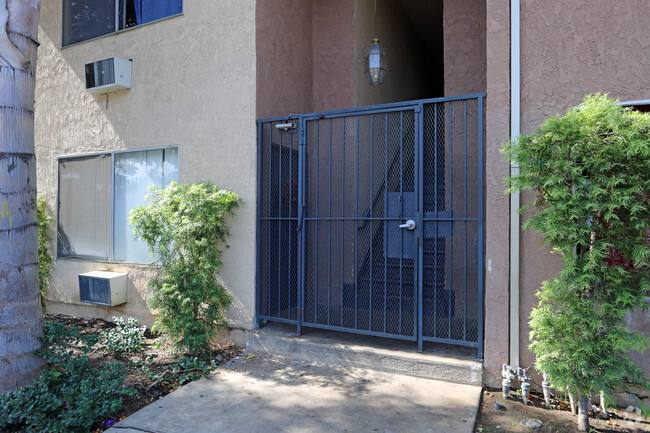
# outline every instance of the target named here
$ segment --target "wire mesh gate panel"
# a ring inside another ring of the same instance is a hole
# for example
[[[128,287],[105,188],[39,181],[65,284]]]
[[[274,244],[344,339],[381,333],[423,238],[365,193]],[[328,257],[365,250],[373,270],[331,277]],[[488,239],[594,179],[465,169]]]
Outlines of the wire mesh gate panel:
[[[483,94],[462,97],[443,98],[296,116],[291,121],[296,127],[277,129],[288,120],[272,119],[258,121],[259,153],[257,319],[293,323],[299,328],[306,326],[417,341],[421,348],[425,340],[477,347],[477,358],[482,358],[483,250]]]

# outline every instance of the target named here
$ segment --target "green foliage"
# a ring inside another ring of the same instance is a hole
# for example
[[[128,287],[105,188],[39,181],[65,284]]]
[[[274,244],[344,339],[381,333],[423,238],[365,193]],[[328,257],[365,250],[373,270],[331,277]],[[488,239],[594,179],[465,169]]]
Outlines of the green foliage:
[[[613,389],[625,382],[648,384],[643,372],[628,357],[629,350],[643,352],[649,344],[642,335],[628,330],[626,319],[629,312],[644,305],[643,298],[650,293],[649,261],[650,252],[650,116],[620,106],[605,96],[595,95],[586,98],[580,106],[569,110],[564,116],[551,117],[533,134],[506,144],[503,152],[521,167],[520,175],[510,179],[510,192],[517,190],[533,190],[538,195],[530,206],[535,212],[523,227],[536,229],[550,246],[563,257],[563,269],[557,278],[544,282],[537,294],[539,301],[530,318],[532,349],[536,357],[536,369],[547,373],[555,388],[564,389],[568,386],[577,395]]]
[[[151,368],[151,362],[155,359],[156,355],[151,356],[137,363],[140,370],[151,382],[160,381],[159,383],[165,383],[173,388],[198,379],[209,374],[218,367],[218,363],[214,360],[207,362],[203,361],[197,357],[184,357],[180,359],[163,371],[158,370]]]
[[[182,358],[175,364],[174,369],[176,380],[180,385],[196,380],[207,375],[218,367],[218,365],[214,359],[207,363],[196,357],[185,357],[187,358]]]
[[[38,243],[39,271],[39,286],[41,297],[41,304],[43,312],[45,312],[45,305],[44,301],[48,286],[48,280],[51,270],[52,257],[50,243],[49,229],[52,225],[53,217],[48,214],[45,197],[38,197],[37,206]]]
[[[164,189],[150,188],[151,193],[148,197],[148,203],[131,211],[130,218],[136,237],[146,242],[151,253],[157,257],[158,273],[149,283],[155,290],[149,302],[152,307],[158,309],[158,319],[156,325],[165,330],[178,349],[204,355],[210,352],[210,339],[215,335],[217,327],[223,323],[222,313],[231,301],[231,297],[217,278],[222,263],[220,245],[229,235],[229,229],[225,221],[226,216],[231,215],[240,202],[239,197],[233,192],[217,189],[211,182],[182,185],[173,182]]]
[[[103,331],[101,333],[104,340],[104,344],[109,351],[120,353],[135,353],[141,351],[144,346],[144,334],[146,330],[146,326],[137,327],[137,319],[132,318],[128,318],[126,324],[122,317],[113,317],[113,321],[118,326]]]
[[[45,335],[41,340],[43,346],[36,353],[48,362],[48,369],[44,371],[39,378],[27,386],[5,395],[0,395],[0,429],[19,429],[24,432],[87,432],[94,422],[107,417],[121,409],[123,396],[132,394],[133,390],[123,387],[126,376],[126,369],[118,363],[113,363],[101,368],[93,368],[90,364],[87,354],[98,342],[98,336],[82,335],[77,327],[67,332],[62,324],[46,322]],[[82,355],[75,356],[70,346],[81,348]]]

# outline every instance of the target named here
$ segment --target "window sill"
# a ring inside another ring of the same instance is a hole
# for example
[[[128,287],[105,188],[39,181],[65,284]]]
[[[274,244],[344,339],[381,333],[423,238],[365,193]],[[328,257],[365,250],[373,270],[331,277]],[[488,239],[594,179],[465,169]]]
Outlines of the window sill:
[[[112,261],[98,258],[84,257],[78,257],[67,256],[63,257],[58,257],[54,260],[60,261],[73,262],[96,263],[115,265],[119,265],[135,267],[141,268],[142,267],[149,267],[156,264],[153,262],[141,262],[119,261]]]
[[[144,27],[153,24],[183,16],[184,14],[182,11],[181,13],[173,15],[167,17],[152,21],[113,32],[90,39],[85,40],[66,45],[65,46],[61,45],[61,50],[63,50],[81,45],[90,42],[112,36],[116,36],[120,34]]]

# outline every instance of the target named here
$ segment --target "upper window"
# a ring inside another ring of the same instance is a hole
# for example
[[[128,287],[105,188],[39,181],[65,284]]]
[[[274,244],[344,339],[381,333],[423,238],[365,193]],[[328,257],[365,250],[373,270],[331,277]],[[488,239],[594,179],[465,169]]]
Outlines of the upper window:
[[[121,30],[158,20],[182,13],[182,0],[63,0],[63,38],[62,45],[66,46],[114,33]]]
[[[128,220],[130,210],[145,202],[144,198],[147,194],[147,186],[154,185],[159,188],[163,188],[173,180],[178,181],[178,149],[175,147],[159,149],[111,153],[59,159],[59,191],[57,245],[58,257],[82,258],[115,261],[138,262],[149,262],[154,261],[145,244],[133,239],[132,230]]]

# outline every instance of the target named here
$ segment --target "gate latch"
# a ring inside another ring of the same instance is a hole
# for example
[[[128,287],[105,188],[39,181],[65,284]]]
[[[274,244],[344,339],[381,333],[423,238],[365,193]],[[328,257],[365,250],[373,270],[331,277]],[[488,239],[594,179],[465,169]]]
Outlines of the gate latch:
[[[416,225],[414,220],[409,220],[404,224],[399,225],[399,228],[405,228],[409,230],[414,230]]]

